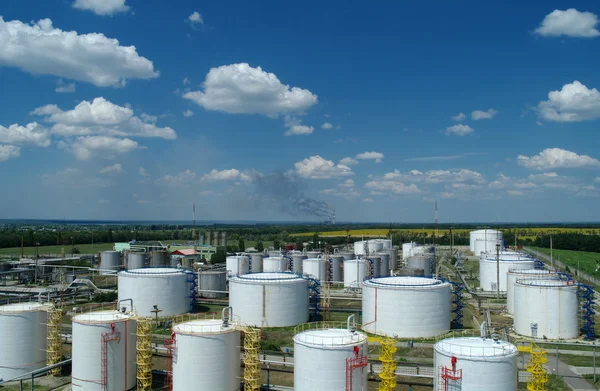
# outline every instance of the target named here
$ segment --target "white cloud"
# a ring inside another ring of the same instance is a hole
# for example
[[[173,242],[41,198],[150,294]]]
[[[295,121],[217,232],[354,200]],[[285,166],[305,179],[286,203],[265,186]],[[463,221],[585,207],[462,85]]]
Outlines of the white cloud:
[[[456,121],[461,121],[465,119],[466,117],[466,115],[462,112],[452,117],[453,120]]]
[[[103,174],[119,174],[123,173],[122,165],[119,163],[113,164],[115,165],[105,167],[99,170],[98,169],[98,173]]]
[[[143,177],[148,177],[149,175],[144,167],[140,167],[138,171],[138,174]]]
[[[336,188],[325,189],[320,191],[320,194],[341,197],[347,199],[354,199],[360,197],[361,195],[355,188],[355,183],[352,179],[348,179],[343,182],[339,184]]]
[[[574,81],[573,83],[565,84],[560,91],[553,91],[549,92],[547,101],[540,102],[537,109],[540,117],[548,121],[565,122],[575,122],[595,119],[600,117],[600,92],[595,88],[589,89],[584,85],[578,81]]]
[[[156,181],[157,183],[169,186],[184,187],[189,187],[192,185],[196,185],[199,183],[199,179],[196,173],[190,169],[186,169],[186,170],[175,175],[168,175],[164,176]]]
[[[35,122],[22,126],[15,124],[11,125],[7,128],[0,125],[0,141],[7,144],[28,145],[32,145],[40,147],[46,147],[51,144],[49,131],[42,126]]]
[[[600,177],[596,177],[594,180],[594,182],[599,183],[600,183]]]
[[[371,191],[371,194],[391,193],[394,194],[415,194],[422,193],[421,189],[419,189],[417,185],[413,184],[407,185],[399,181],[382,179],[383,180],[376,180],[370,181],[365,184],[365,187]]]
[[[545,17],[541,24],[534,32],[540,35],[557,37],[562,36],[588,38],[600,36],[600,32],[596,27],[598,24],[598,16],[590,12],[581,12],[573,8],[564,11],[556,9]]]
[[[354,174],[350,167],[340,164],[336,165],[333,161],[323,159],[323,158],[317,155],[305,159],[294,164],[297,174],[303,178],[316,179],[329,179],[337,177],[353,176]]]
[[[519,155],[516,162],[520,165],[530,169],[545,170],[559,168],[600,167],[600,161],[587,155],[579,155],[574,152],[558,148],[550,148],[544,150],[537,155],[530,157]]]
[[[60,93],[72,93],[76,91],[76,87],[75,83],[65,83],[62,79],[58,79],[57,82],[57,87],[55,88],[55,92]]]
[[[308,135],[313,133],[314,129],[313,127],[304,125],[293,125],[283,134],[287,136],[296,135]]]
[[[470,134],[474,132],[474,129],[467,125],[462,124],[458,124],[446,128],[446,134],[449,135],[454,134],[460,136],[464,136]]]
[[[97,155],[101,152],[106,156],[111,156],[114,154],[121,154],[129,152],[139,147],[138,143],[128,138],[122,139],[104,136],[86,136],[77,138],[73,141],[62,141],[58,143],[60,147],[74,154],[77,159],[82,160],[87,160]]]
[[[111,179],[94,175],[90,175],[79,169],[71,167],[67,167],[50,174],[45,174],[41,175],[41,180],[44,185],[59,188],[64,191],[72,189],[95,188],[107,188],[112,186],[115,184]]]
[[[325,122],[321,125],[321,128],[325,129],[329,129],[333,128],[333,125],[331,123]]]
[[[209,110],[237,114],[260,114],[274,117],[281,114],[294,113],[301,113],[316,104],[318,100],[317,96],[307,90],[282,84],[275,74],[265,72],[260,67],[254,68],[245,63],[241,63],[212,68],[207,75],[204,84],[204,91],[194,91],[188,92],[182,96]]]
[[[361,201],[367,203],[371,203],[375,201],[371,198],[365,198]]]
[[[0,144],[0,162],[2,162],[8,160],[12,158],[15,158],[20,156],[20,147],[15,146],[11,145],[4,145]]]
[[[157,117],[142,113],[143,120],[133,115],[133,109],[116,105],[99,96],[91,102],[83,100],[72,110],[64,111],[55,105],[48,105],[37,108],[32,113],[33,115],[46,116],[45,121],[54,123],[51,133],[64,136],[102,135],[113,136],[144,137],[155,137],[167,139],[173,139],[177,137],[175,131],[169,127],[160,128],[155,125]]]
[[[497,113],[497,111],[491,108],[486,111],[476,110],[471,113],[471,118],[474,120],[490,119],[494,117]]]
[[[191,23],[192,25],[195,24],[204,24],[204,21],[202,15],[196,11],[193,12],[193,13],[188,16],[187,21]]]
[[[100,199],[99,201],[98,199],[98,204],[110,204],[110,201],[109,201],[105,199]]]
[[[359,161],[353,158],[349,157],[345,157],[339,161],[339,164],[348,166],[353,165],[355,165],[359,163]]]
[[[461,169],[457,170],[432,170],[424,172],[413,170],[404,174],[398,170],[388,173],[383,176],[383,180],[397,180],[409,183],[423,183],[427,184],[448,183],[462,183],[469,182],[479,184],[484,184],[486,182],[482,174],[468,169]]]
[[[183,80],[183,85],[186,86],[190,83],[190,81],[188,77],[185,77]]]
[[[356,156],[357,159],[362,160],[375,160],[376,163],[381,163],[382,159],[384,158],[384,154],[379,152],[372,151],[370,152],[364,152],[357,155]]]
[[[190,110],[187,110],[183,112],[183,116],[186,117],[190,117],[194,115],[194,112]]]
[[[19,21],[6,22],[0,16],[0,65],[18,68],[29,73],[39,75],[52,75],[68,79],[91,83],[100,87],[123,87],[129,79],[151,79],[159,76],[151,61],[138,55],[135,46],[121,46],[118,40],[108,38],[101,33],[79,34],[74,31],[64,31],[54,28],[50,19],[43,19],[33,24],[26,24]]]
[[[236,169],[230,169],[220,170],[213,169],[211,172],[202,176],[201,180],[206,181],[227,181],[238,180],[244,182],[250,182],[251,180],[250,175],[243,173]]]
[[[86,10],[91,11],[98,15],[103,16],[112,15],[116,13],[126,12],[131,8],[125,4],[127,0],[75,0],[72,7],[82,10]]]

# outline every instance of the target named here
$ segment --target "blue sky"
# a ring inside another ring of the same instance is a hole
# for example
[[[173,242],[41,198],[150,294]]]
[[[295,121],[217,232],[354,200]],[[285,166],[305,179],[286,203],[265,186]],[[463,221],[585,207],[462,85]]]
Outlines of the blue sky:
[[[0,81],[3,103],[0,107],[0,216],[8,218],[123,219],[188,219],[195,201],[198,219],[239,220],[319,220],[334,207],[339,221],[425,222],[433,220],[433,202],[438,199],[440,222],[505,221],[599,221],[600,173],[598,123],[600,117],[599,8],[596,2],[503,2],[490,7],[480,2],[421,4],[309,1],[294,5],[271,0],[259,3],[138,0],[62,0],[56,1],[8,0],[3,3],[0,25]]]

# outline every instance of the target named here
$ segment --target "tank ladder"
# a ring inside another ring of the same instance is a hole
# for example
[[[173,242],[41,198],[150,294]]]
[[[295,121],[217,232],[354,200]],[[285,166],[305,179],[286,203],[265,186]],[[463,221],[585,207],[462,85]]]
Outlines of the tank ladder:
[[[62,346],[61,323],[63,313],[62,309],[55,306],[53,306],[47,309],[48,317],[47,322],[47,339],[46,362],[48,366],[56,364],[60,362],[62,357]],[[61,367],[51,369],[48,373],[51,376],[59,376],[61,373]]]
[[[461,388],[462,378],[462,369],[456,369],[457,358],[453,356],[451,359],[452,369],[445,366],[440,366],[439,391],[460,391],[462,387]]]
[[[353,391],[353,373],[355,369],[367,367],[368,363],[368,356],[360,354],[359,347],[355,345],[354,350],[354,356],[350,358],[346,358],[346,391]]]
[[[115,330],[115,323],[110,323],[111,332],[103,333],[101,335],[101,385],[103,390],[108,390],[108,346],[110,341],[116,341],[120,342],[121,336],[119,331]]]
[[[463,329],[463,309],[465,306],[463,298],[463,291],[464,287],[463,284],[451,281],[449,281],[452,287],[452,303],[453,307],[452,311],[454,314],[454,318],[451,323],[452,329]]]
[[[394,338],[378,337],[369,337],[367,341],[378,343],[380,344],[379,359],[382,365],[379,375],[381,382],[378,389],[380,391],[395,391],[397,383],[396,380],[396,373],[397,364],[394,355],[397,350],[396,341]]]
[[[260,364],[260,329],[253,327],[248,327],[244,329],[244,356],[243,360],[244,364],[244,391],[260,391],[260,373],[261,369]]]
[[[369,271],[369,277],[371,278],[375,278],[374,273],[374,259],[368,259],[369,268],[368,273]],[[360,277],[360,272],[358,276],[357,274],[357,288],[360,288],[360,285],[361,281],[359,281]]]
[[[136,377],[138,390],[150,390],[152,386],[152,321],[148,318],[137,318],[137,328],[135,332],[137,339],[135,346],[136,357],[135,361],[137,365]]]
[[[545,265],[544,262],[536,258],[534,260],[534,268],[538,270],[544,269]]]
[[[585,284],[579,283],[579,288],[578,293],[580,298],[581,318],[582,321],[581,330],[585,340],[593,340],[596,338],[595,327],[595,310],[594,291],[593,287]]]
[[[186,273],[188,277],[188,282],[190,286],[190,296],[188,296],[189,300],[189,302],[190,312],[194,312],[196,309],[196,305],[197,303],[196,298],[198,291],[198,282],[196,273],[192,271],[188,270]]]
[[[309,293],[310,301],[310,307],[311,317],[313,321],[318,321],[318,315],[321,309],[320,302],[320,295],[321,291],[320,284],[319,280],[312,277],[304,277],[308,282]]]
[[[164,346],[167,350],[167,371],[165,381],[165,389],[168,391],[173,391],[173,363],[176,345],[176,337],[175,333],[172,333],[170,338],[164,340]]]
[[[526,369],[530,373],[531,377],[527,385],[527,390],[532,391],[547,391],[548,374],[544,366],[547,362],[547,351],[544,349],[539,347],[533,343],[529,345],[518,345],[518,351],[529,354],[530,356]]]

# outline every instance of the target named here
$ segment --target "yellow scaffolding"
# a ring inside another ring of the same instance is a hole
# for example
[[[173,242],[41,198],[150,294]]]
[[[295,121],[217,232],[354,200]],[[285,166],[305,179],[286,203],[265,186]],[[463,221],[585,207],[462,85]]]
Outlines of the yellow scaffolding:
[[[396,340],[392,338],[382,337],[369,337],[367,341],[381,344],[380,345],[379,361],[380,359],[382,366],[379,376],[381,380],[379,387],[379,391],[396,391],[396,373],[397,364],[394,355],[397,350],[396,344]]]
[[[136,332],[137,340],[136,346],[137,380],[137,390],[150,390],[152,385],[152,347],[151,343],[152,335],[152,324],[150,318],[137,318],[137,328]]]
[[[532,342],[530,345],[519,345],[518,350],[524,353],[528,353],[530,357],[527,367],[527,371],[531,374],[531,378],[527,385],[527,390],[532,391],[547,391],[548,374],[543,365],[548,362],[546,349],[540,348]]]
[[[61,321],[63,312],[62,309],[56,306],[52,306],[47,309],[48,314],[47,323],[47,338],[46,361],[46,365],[53,365],[59,363],[62,357],[62,346]],[[51,376],[59,376],[61,373],[61,367],[51,369],[48,373]]]
[[[253,327],[244,328],[244,376],[244,391],[260,391],[260,373],[261,369],[260,364],[260,329]]]

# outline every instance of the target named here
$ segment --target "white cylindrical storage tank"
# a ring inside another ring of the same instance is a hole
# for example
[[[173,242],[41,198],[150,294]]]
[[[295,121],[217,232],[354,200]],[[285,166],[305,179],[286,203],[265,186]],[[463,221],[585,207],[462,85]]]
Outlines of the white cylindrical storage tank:
[[[308,321],[309,313],[308,281],[296,275],[289,273],[257,273],[240,276],[231,277],[229,281],[229,305],[235,310],[236,320],[239,316],[240,323],[262,327],[283,327],[294,326]]]
[[[515,346],[507,342],[475,337],[467,338],[450,338],[437,342],[434,347],[434,391],[443,391],[457,389],[463,391],[516,391],[518,375],[517,358],[518,352]],[[453,380],[443,376],[444,372],[452,376],[460,375],[460,379]],[[452,359],[456,358],[455,371],[453,372]]]
[[[366,363],[366,355],[368,354],[367,337],[364,333],[351,331],[346,329],[322,329],[320,330],[310,330],[299,333],[294,336],[294,391],[342,391],[347,390],[346,373],[346,360],[363,360],[364,366],[355,368],[352,372],[352,391],[367,391],[368,367]]]
[[[175,348],[174,355],[178,358],[173,360],[173,391],[203,390],[220,391],[238,391],[240,386],[240,332],[230,323],[224,325],[222,320],[199,320],[178,324],[172,328],[175,335]]]
[[[413,268],[399,268],[395,273],[396,276],[407,276],[420,277],[424,277],[424,271],[423,269]]]
[[[507,314],[514,314],[514,304],[515,300],[514,291],[515,284],[517,279],[551,279],[549,280],[561,279],[560,275],[554,271],[539,269],[510,269],[507,274],[507,289],[506,293],[507,305]]]
[[[103,311],[78,315],[72,318],[72,391],[81,391],[130,390],[136,386],[136,332],[137,322],[128,315],[114,311]],[[104,360],[102,351],[107,352]]]
[[[390,254],[385,252],[381,252],[376,254],[381,260],[380,277],[385,277],[390,276]]]
[[[367,275],[368,261],[361,259],[356,259],[352,260],[345,260],[343,264],[344,278],[344,288],[359,288],[361,287],[360,283],[366,279]]]
[[[407,268],[416,269],[423,269],[425,277],[431,277],[433,274],[435,262],[434,255],[425,254],[421,255],[410,256],[406,259],[407,263]]]
[[[198,294],[203,297],[208,298],[222,298],[226,296],[226,291],[227,287],[226,282],[226,271],[198,271]]]
[[[144,267],[146,263],[146,253],[144,252],[129,252],[127,258],[127,268],[128,270],[139,269]]]
[[[398,261],[397,263],[398,257],[398,249],[394,248],[386,250],[383,251],[389,255],[389,270],[396,270],[398,267]]]
[[[281,251],[277,250],[273,251],[268,251],[268,256],[271,257],[281,257],[282,255]]]
[[[550,280],[528,279],[523,280],[517,279],[514,290],[514,295],[519,298],[514,303],[514,325],[516,333],[535,338],[560,339],[567,339],[576,338],[579,334],[579,322],[578,315],[579,303],[577,295],[578,287],[573,280]]]
[[[417,245],[413,242],[409,242],[411,243],[403,243],[402,246],[402,259],[405,260],[411,255],[411,251],[414,246]]]
[[[369,256],[367,259],[369,266],[369,275],[368,273],[369,278],[376,278],[381,277],[381,258],[377,256]]]
[[[326,274],[325,261],[320,258],[308,258],[303,260],[303,274],[314,278],[320,281],[326,281]]]
[[[0,343],[0,379],[6,381],[28,373],[46,366],[47,326],[47,312],[48,306],[33,302],[0,305],[0,333],[3,337]]]
[[[248,257],[244,256],[227,256],[226,259],[226,265],[227,275],[230,276],[241,275],[248,274],[250,270],[249,269],[249,262]]]
[[[329,274],[330,281],[336,283],[343,282],[343,267],[342,267],[344,259],[342,255],[337,254],[335,255],[329,256],[329,264],[330,272],[329,270],[330,276]]]
[[[250,272],[255,273],[259,273],[263,271],[263,255],[261,254],[251,254],[250,258],[251,262]]]
[[[340,255],[342,256],[344,261],[349,260],[355,259],[355,254],[352,252],[349,251],[345,252],[341,252],[335,255]]]
[[[510,269],[531,269],[535,268],[535,260],[526,256],[505,254],[501,253],[497,263],[496,256],[490,257],[481,257],[480,262],[480,286],[483,291],[498,291],[498,283],[499,281],[499,290],[502,292],[506,292],[507,288],[507,274]],[[500,273],[498,281],[497,273],[498,267]]]
[[[150,260],[150,266],[154,268],[159,267],[170,266],[171,264],[170,259],[170,255],[167,251],[159,250],[158,251],[154,251],[151,253]]]
[[[195,276],[178,269],[168,268],[148,268],[118,272],[118,300],[132,299],[134,308],[137,315],[145,317],[156,317],[155,313],[151,312],[155,305],[162,311],[157,314],[161,316],[170,316],[190,312],[190,302],[192,291],[191,278]],[[129,301],[121,304],[131,310]]]
[[[392,240],[388,239],[379,239],[379,240],[382,244],[382,251],[388,250],[392,249]]]
[[[383,243],[381,240],[375,239],[377,240],[371,240],[367,241],[368,251],[369,249],[369,255],[382,251],[383,247]]]
[[[487,229],[470,231],[470,250],[475,254],[473,255],[479,256],[483,252],[496,252],[496,244],[500,244],[500,251],[503,251],[504,244],[502,232],[494,230]]]
[[[277,273],[284,272],[288,270],[289,259],[285,257],[271,257],[263,259],[263,272],[268,273]]]
[[[302,274],[303,272],[303,261],[308,258],[307,255],[301,254],[293,254],[292,257],[293,266],[292,271],[296,274]]]
[[[432,337],[448,331],[451,325],[451,288],[450,283],[435,279],[418,277],[386,277],[364,281],[362,290],[363,330],[371,333],[402,338],[419,338]]]
[[[101,251],[100,269],[104,270],[100,274],[110,274],[111,271],[117,271],[121,263],[121,253],[117,251]]]
[[[318,257],[323,255],[324,254],[320,251],[308,251],[306,254],[308,258],[318,258]]]
[[[365,255],[367,250],[368,250],[367,241],[356,241],[358,242],[354,242],[353,247],[354,245],[354,254],[359,255]]]

